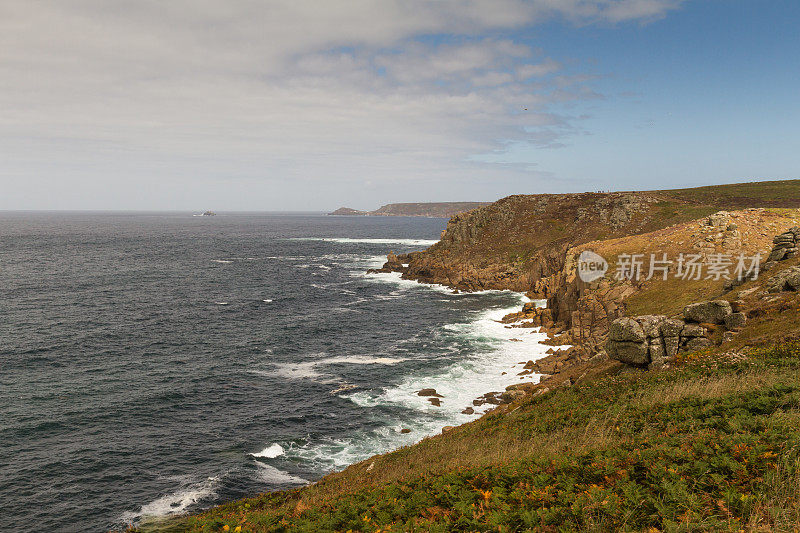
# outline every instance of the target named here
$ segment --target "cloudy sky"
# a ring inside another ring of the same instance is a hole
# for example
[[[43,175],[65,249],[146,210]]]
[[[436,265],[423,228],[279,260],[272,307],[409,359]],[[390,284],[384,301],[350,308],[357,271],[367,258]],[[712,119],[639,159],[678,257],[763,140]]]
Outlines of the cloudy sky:
[[[328,210],[344,205],[369,210],[387,202],[489,200],[516,193],[625,190],[800,177],[800,31],[800,2],[791,0],[0,0],[0,209]]]

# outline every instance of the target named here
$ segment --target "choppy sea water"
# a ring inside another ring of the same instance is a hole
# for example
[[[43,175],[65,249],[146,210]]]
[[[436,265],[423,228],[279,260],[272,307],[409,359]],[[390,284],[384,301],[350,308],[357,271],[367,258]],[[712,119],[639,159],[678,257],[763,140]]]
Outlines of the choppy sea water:
[[[469,422],[490,406],[478,407],[474,416],[461,413],[476,397],[520,381],[521,363],[544,356],[543,335],[530,329],[506,328],[496,320],[519,307],[525,297],[509,292],[454,294],[445,288],[401,280],[397,274],[365,275],[365,269],[381,265],[386,253],[420,250],[435,242],[446,221],[437,219],[258,214],[226,214],[197,218],[185,213],[0,213],[0,520],[5,530],[101,531],[157,516],[186,512],[260,492],[298,486],[347,465],[439,432],[443,426]],[[415,392],[431,386],[444,396],[441,407],[435,407]]]

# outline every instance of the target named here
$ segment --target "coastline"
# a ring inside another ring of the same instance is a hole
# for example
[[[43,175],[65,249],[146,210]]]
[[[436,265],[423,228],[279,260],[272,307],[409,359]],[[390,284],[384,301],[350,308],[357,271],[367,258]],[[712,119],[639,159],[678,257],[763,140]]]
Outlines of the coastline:
[[[351,272],[356,279],[397,287],[388,293],[386,300],[402,297],[404,291],[425,291],[435,298],[436,293],[456,297],[457,302],[488,295],[513,296],[513,303],[491,304],[472,313],[464,322],[447,324],[443,328],[449,336],[469,338],[483,346],[483,350],[433,372],[411,373],[396,384],[374,390],[352,390],[346,385],[332,383],[330,393],[367,409],[391,406],[417,414],[408,419],[386,426],[384,431],[349,444],[338,441],[328,441],[300,444],[293,442],[268,442],[248,452],[265,481],[279,486],[270,492],[316,484],[331,473],[339,472],[355,464],[413,445],[457,426],[473,422],[518,397],[513,388],[520,386],[533,386],[548,376],[530,370],[530,363],[546,357],[548,335],[537,328],[523,328],[504,319],[532,301],[521,293],[508,290],[461,292],[445,286],[400,278],[400,273],[366,273],[367,268],[379,267],[385,260],[385,256],[372,256],[361,270]],[[192,514],[216,507],[224,502],[196,509],[197,505],[215,496],[222,482],[218,474],[196,485],[187,486],[153,500],[136,511],[128,511],[122,516],[123,523],[135,523],[139,527],[171,520],[188,512]],[[328,472],[319,477],[301,477],[283,470],[282,460],[315,464]],[[327,242],[397,244],[396,239],[324,238]],[[385,365],[397,362],[383,357],[374,357],[357,363]],[[400,243],[408,246],[431,245],[432,241],[405,239]],[[306,371],[312,372],[315,365],[335,363],[336,357],[312,363]],[[419,396],[419,391],[433,388],[436,396]],[[327,456],[326,464],[318,463],[320,456]],[[353,364],[353,357],[341,361]],[[541,307],[546,302],[538,301],[534,304]],[[434,405],[430,398],[439,399]],[[318,240],[298,238],[293,240]]]

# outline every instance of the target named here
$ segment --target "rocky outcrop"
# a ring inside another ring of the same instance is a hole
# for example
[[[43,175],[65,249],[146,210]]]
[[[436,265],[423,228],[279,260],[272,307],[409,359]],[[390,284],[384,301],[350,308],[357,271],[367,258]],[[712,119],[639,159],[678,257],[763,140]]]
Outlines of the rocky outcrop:
[[[679,353],[699,350],[713,345],[709,335],[709,327],[720,325],[733,332],[745,326],[746,316],[742,311],[735,311],[730,302],[723,300],[714,300],[692,304],[685,307],[683,313],[684,319],[672,318],[661,315],[650,315],[618,318],[611,323],[606,349],[608,357],[632,366],[654,368],[661,368]]]
[[[726,317],[732,314],[732,308],[730,303],[725,300],[715,300],[711,301],[703,302],[688,305],[684,309],[683,314],[686,321],[690,322],[720,324],[724,323]]]
[[[795,266],[782,271],[771,277],[767,280],[766,285],[767,291],[770,293],[777,293],[785,291],[796,291],[800,290],[800,266]]]
[[[658,199],[643,193],[585,193],[557,195],[515,195],[478,209],[452,217],[437,244],[412,258],[404,278],[446,285],[461,290],[507,289],[526,292],[539,280],[552,275],[563,269],[568,249],[575,244],[590,241],[600,236],[626,235],[640,230],[651,220],[648,214]]]
[[[399,272],[403,272],[407,269],[405,265],[409,260],[410,254],[401,254],[399,255],[392,252],[387,253],[387,260],[380,269],[368,269],[366,273],[378,273]]]
[[[800,227],[794,226],[787,231],[776,236],[773,240],[774,245],[768,257],[765,266],[765,270],[769,270],[776,262],[794,257],[798,252],[798,243],[800,240]]]

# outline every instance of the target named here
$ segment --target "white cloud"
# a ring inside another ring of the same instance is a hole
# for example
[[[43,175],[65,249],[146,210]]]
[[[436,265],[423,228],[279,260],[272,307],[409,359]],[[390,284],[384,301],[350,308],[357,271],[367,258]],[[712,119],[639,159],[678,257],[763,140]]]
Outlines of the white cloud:
[[[571,126],[548,108],[552,103],[594,96],[582,85],[586,80],[567,76],[558,62],[511,39],[486,36],[495,32],[524,27],[554,16],[578,23],[642,21],[662,15],[678,4],[672,0],[635,0],[349,1],[345,2],[228,0],[117,0],[40,0],[1,4],[0,12],[0,179],[15,202],[30,197],[29,205],[0,204],[0,208],[35,207],[37,191],[26,186],[26,178],[64,180],[87,185],[107,184],[106,197],[125,207],[127,184],[117,183],[162,169],[178,182],[189,182],[196,176],[275,180],[290,188],[297,180],[382,181],[427,178],[446,180],[455,174],[486,176],[486,169],[470,167],[469,157],[530,136],[524,128],[542,128],[535,142],[549,144]],[[420,38],[440,34],[448,36],[442,40]]]

